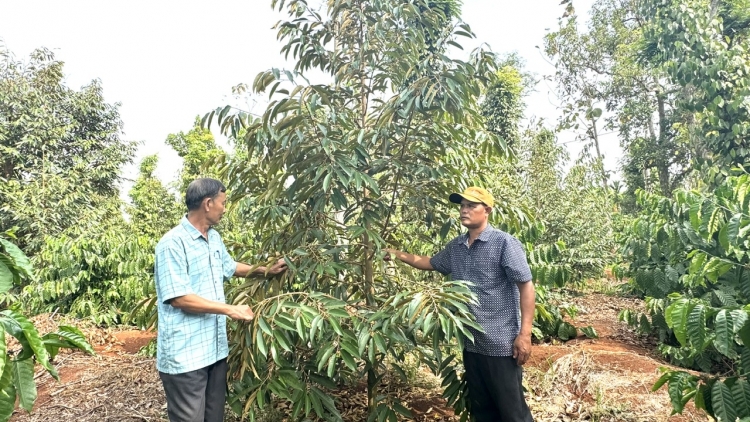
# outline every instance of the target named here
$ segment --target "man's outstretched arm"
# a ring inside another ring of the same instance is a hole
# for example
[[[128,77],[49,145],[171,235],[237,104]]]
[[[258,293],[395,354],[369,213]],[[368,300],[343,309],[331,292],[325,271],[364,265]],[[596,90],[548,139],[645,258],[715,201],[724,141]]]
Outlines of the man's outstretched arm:
[[[399,260],[415,268],[423,270],[434,270],[434,269],[430,262],[431,257],[427,256],[423,256],[411,254],[401,251],[393,249],[385,249],[386,252],[395,256]]]

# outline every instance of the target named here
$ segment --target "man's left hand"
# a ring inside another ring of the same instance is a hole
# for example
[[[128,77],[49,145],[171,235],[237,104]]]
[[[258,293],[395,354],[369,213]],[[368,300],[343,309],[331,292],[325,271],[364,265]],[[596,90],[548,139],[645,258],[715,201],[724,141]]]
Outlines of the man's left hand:
[[[272,275],[276,275],[286,270],[287,269],[287,265],[284,259],[280,258],[268,271],[268,273]]]
[[[519,334],[515,339],[513,345],[513,358],[517,359],[517,364],[520,366],[524,365],[527,361],[531,354],[532,347],[531,346],[531,336],[529,335]]]

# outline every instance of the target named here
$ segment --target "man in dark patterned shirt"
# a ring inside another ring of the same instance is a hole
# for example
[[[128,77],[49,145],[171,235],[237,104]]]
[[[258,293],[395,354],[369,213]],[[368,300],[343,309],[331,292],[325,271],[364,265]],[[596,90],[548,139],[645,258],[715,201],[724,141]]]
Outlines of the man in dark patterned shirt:
[[[386,250],[398,259],[418,269],[438,271],[443,274],[450,274],[454,280],[464,280],[473,283],[471,288],[478,298],[478,303],[468,305],[484,332],[472,331],[475,339],[474,343],[466,342],[463,356],[468,386],[471,412],[477,422],[529,422],[533,420],[523,395],[522,380],[522,366],[529,358],[531,351],[531,333],[535,307],[535,292],[531,274],[522,245],[516,238],[489,225],[488,218],[494,205],[494,197],[483,188],[469,187],[462,193],[451,193],[449,200],[460,205],[460,220],[469,231],[455,238],[433,257],[415,255],[391,249]]]

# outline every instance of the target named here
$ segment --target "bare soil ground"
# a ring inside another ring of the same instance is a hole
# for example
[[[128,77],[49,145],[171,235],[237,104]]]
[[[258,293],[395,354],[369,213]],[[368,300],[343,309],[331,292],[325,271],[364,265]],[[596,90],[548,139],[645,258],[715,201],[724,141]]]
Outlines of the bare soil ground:
[[[618,313],[623,308],[638,309],[643,306],[640,300],[594,293],[568,298],[580,311],[572,321],[577,327],[593,326],[599,335],[599,339],[588,339],[582,336],[564,343],[534,345],[531,361],[525,366],[525,380],[528,387],[527,400],[537,421],[619,421],[632,422],[671,421],[708,421],[707,417],[689,405],[683,415],[672,415],[666,388],[651,393],[651,387],[659,375],[659,367],[668,366],[655,352],[652,340],[635,334],[616,318]],[[16,410],[11,422],[83,421],[166,421],[166,407],[163,389],[155,369],[154,359],[136,355],[138,350],[156,336],[154,332],[125,329],[103,329],[79,324],[97,352],[96,357],[77,352],[61,352],[54,362],[60,374],[59,383],[41,371],[37,374],[38,398],[33,411],[29,414],[22,410]],[[457,421],[441,397],[438,380],[427,373],[420,373],[412,386],[393,386],[401,399],[413,411],[415,421]],[[363,388],[351,388],[337,393],[337,405],[346,421],[365,422],[366,393]],[[34,320],[42,333],[54,330],[61,319],[38,315]],[[287,407],[282,405],[262,416],[261,422],[285,421]],[[239,420],[234,415],[228,415],[226,421]]]

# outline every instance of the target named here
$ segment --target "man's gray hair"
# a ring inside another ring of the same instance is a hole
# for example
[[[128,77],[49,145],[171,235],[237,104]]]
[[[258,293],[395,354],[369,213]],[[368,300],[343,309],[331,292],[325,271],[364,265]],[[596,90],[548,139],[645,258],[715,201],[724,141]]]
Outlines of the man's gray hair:
[[[192,211],[198,209],[203,200],[207,198],[215,199],[221,192],[226,192],[226,187],[218,180],[210,178],[200,178],[191,182],[188,186],[186,191],[185,202],[189,211]]]

